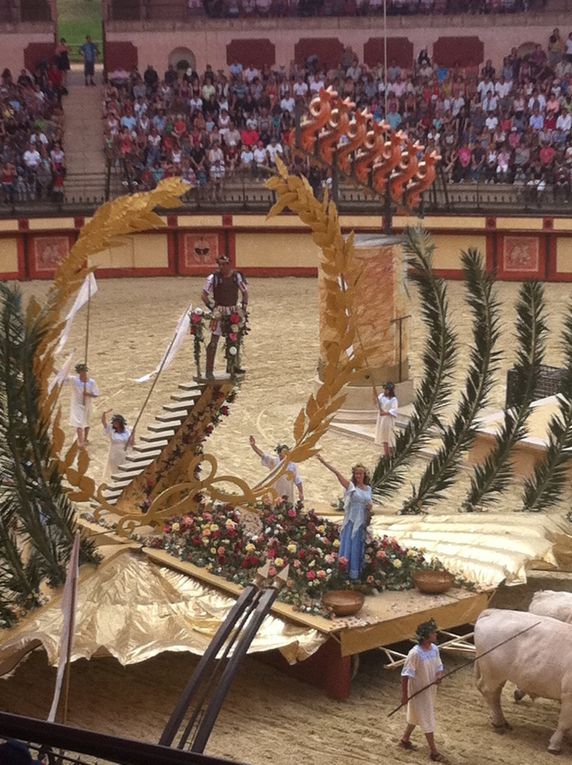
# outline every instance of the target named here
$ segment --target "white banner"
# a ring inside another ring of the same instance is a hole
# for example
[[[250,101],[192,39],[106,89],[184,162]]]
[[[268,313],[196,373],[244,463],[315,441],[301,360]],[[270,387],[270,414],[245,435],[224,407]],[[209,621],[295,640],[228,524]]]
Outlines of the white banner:
[[[70,659],[74,633],[77,601],[77,587],[79,568],[80,532],[77,530],[71,553],[62,600],[63,622],[59,650],[59,661],[53,700],[47,721],[54,722],[59,704],[66,667]]]
[[[81,308],[94,296],[98,289],[94,274],[91,272],[86,278],[78,294],[74,303],[66,317],[66,323],[63,330],[57,347],[55,352],[60,353],[63,349],[69,337],[73,323],[75,317]]]
[[[171,365],[190,331],[190,315],[192,308],[192,303],[180,317],[174,335],[169,344],[161,360],[155,369],[146,375],[135,380],[135,382],[140,383],[149,381],[161,371],[168,369]]]
[[[67,358],[62,367],[48,384],[48,394],[50,394],[56,385],[63,384],[70,373],[74,356],[77,349],[74,348]]]

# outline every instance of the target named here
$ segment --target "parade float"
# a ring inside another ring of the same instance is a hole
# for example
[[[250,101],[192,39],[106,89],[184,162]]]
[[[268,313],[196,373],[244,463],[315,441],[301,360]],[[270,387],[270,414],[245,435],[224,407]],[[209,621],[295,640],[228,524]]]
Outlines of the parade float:
[[[411,637],[416,624],[432,616],[449,635],[449,644],[467,646],[453,628],[473,623],[499,584],[525,582],[527,566],[538,565],[555,569],[569,561],[572,541],[567,520],[555,515],[505,512],[495,506],[512,478],[511,454],[526,434],[546,334],[541,286],[523,283],[517,316],[519,400],[504,412],[492,445],[473,470],[470,494],[456,513],[439,513],[439,504],[474,450],[479,422],[497,366],[498,317],[494,286],[478,253],[469,248],[463,257],[468,306],[473,316],[473,353],[455,415],[444,425],[438,419],[452,395],[451,378],[457,342],[448,320],[446,285],[432,273],[432,242],[422,230],[409,230],[403,241],[382,238],[357,248],[353,235],[343,237],[335,205],[327,196],[318,202],[306,181],[279,165],[279,173],[267,183],[277,196],[270,216],[288,210],[302,219],[321,252],[319,267],[321,353],[315,385],[294,422],[290,460],[299,464],[317,455],[321,438],[335,423],[359,420],[379,382],[396,373],[413,402],[391,458],[380,459],[373,472],[374,513],[366,545],[366,566],[361,584],[350,583],[338,554],[340,511],[307,501],[304,508],[286,503],[272,490],[287,464],[280,465],[254,486],[240,476],[220,473],[217,457],[207,451],[209,437],[218,423],[240,404],[239,386],[249,382],[228,372],[205,381],[200,368],[204,321],[198,313],[188,315],[197,375],[182,382],[108,484],[97,486],[90,474],[89,454],[67,442],[60,420],[60,384],[52,385],[65,308],[93,269],[89,259],[124,236],[165,225],[154,208],[172,209],[187,188],[175,179],[162,182],[155,191],[122,198],[102,207],[84,229],[69,256],[62,262],[44,304],[24,302],[17,287],[2,286],[2,358],[3,499],[0,511],[0,541],[4,563],[0,588],[0,670],[10,672],[31,650],[45,650],[51,663],[57,663],[62,626],[61,591],[76,529],[81,533],[79,600],[72,659],[111,655],[123,664],[137,663],[165,651],[204,652],[261,565],[271,578],[287,569],[284,585],[248,650],[300,667],[304,678],[317,681],[335,698],[349,696],[353,657],[373,648],[386,648],[392,661],[400,656],[387,647]],[[414,205],[435,178],[436,156],[419,157],[419,148],[330,94],[321,93],[299,135],[299,146],[395,204]],[[572,439],[572,361],[570,357],[557,412],[550,424],[547,451],[528,476],[521,510],[543,510],[555,501],[567,475],[568,450]],[[419,288],[428,337],[414,388],[407,359],[407,330],[400,320],[406,315],[408,283]],[[384,499],[406,480],[413,459],[426,458],[426,468],[397,516],[384,513]],[[454,586],[445,593],[426,594],[414,588],[415,572],[450,573]],[[359,591],[356,614],[337,617],[329,593]],[[380,302],[394,307],[379,327]],[[228,332],[227,358],[235,342]]]

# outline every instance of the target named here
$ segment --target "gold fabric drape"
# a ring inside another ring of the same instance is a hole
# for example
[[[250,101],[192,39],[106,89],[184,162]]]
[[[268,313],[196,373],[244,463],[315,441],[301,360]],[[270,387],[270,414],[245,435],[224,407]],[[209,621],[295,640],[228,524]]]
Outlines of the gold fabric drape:
[[[143,555],[126,550],[100,565],[95,572],[81,581],[72,660],[91,658],[94,654],[105,652],[113,656],[123,665],[144,661],[165,651],[188,651],[201,656],[235,601],[183,574],[151,562]],[[29,614],[23,623],[3,633],[0,648],[0,674],[11,671],[16,657],[34,646],[43,646],[52,665],[57,664],[59,641],[63,619],[59,597],[35,613]],[[279,649],[290,663],[306,659],[322,645],[327,637],[316,630],[294,625],[270,615],[265,620],[249,649],[251,653]]]

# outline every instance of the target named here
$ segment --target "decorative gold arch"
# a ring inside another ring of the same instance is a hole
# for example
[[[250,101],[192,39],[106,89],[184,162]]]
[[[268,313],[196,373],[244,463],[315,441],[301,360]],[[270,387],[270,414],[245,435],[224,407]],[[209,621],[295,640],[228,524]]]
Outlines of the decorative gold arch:
[[[61,318],[66,302],[79,288],[88,273],[93,269],[89,264],[89,258],[101,250],[118,245],[122,236],[165,226],[155,208],[174,208],[181,205],[179,197],[189,188],[177,179],[168,179],[159,184],[156,190],[124,197],[104,205],[87,225],[69,255],[60,265],[49,292],[45,309],[46,336],[35,360],[41,391],[43,409],[52,422],[53,456],[70,487],[70,498],[75,501],[97,500],[102,510],[118,516],[117,533],[128,534],[140,525],[156,525],[169,517],[193,511],[198,502],[193,498],[199,493],[210,498],[239,505],[250,504],[272,491],[272,483],[288,470],[285,464],[279,466],[253,487],[240,477],[219,474],[216,456],[208,454],[195,456],[182,466],[186,479],[169,487],[158,495],[145,513],[135,508],[125,510],[109,505],[88,474],[89,457],[86,451],[78,451],[76,442],[65,449],[65,435],[60,425],[61,411],[58,403],[59,387],[48,393],[48,380],[54,369],[54,352],[62,327]],[[346,238],[342,235],[336,207],[326,196],[322,203],[316,199],[306,179],[288,175],[285,166],[278,160],[278,174],[266,183],[277,194],[277,201],[269,213],[269,218],[288,208],[297,213],[302,221],[310,227],[313,240],[321,249],[320,268],[323,274],[327,298],[325,320],[332,331],[332,340],[328,343],[321,384],[315,394],[311,394],[296,418],[293,429],[294,445],[290,454],[291,461],[302,462],[318,453],[317,445],[344,400],[343,387],[352,380],[363,361],[361,352],[352,351],[356,331],[353,311],[359,274],[355,263],[353,233]],[[210,467],[205,477],[198,478],[196,468],[204,462]],[[223,491],[222,484],[236,487],[234,492]],[[34,311],[42,310],[36,303]]]

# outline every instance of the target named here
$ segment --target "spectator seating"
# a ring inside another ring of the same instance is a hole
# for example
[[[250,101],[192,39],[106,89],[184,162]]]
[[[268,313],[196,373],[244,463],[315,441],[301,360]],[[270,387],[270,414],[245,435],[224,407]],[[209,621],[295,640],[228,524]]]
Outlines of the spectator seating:
[[[33,74],[25,69],[16,77],[6,68],[0,76],[0,177],[2,202],[9,204],[52,198],[62,198],[65,175],[65,154],[62,147],[64,121],[61,100],[63,91],[61,74],[55,65],[41,67]]]
[[[403,70],[391,61],[385,79],[382,65],[367,68],[347,48],[339,68],[326,71],[314,56],[304,65],[261,70],[234,62],[226,73],[207,70],[200,75],[189,68],[182,76],[170,66],[162,77],[149,66],[145,72],[119,73],[105,91],[104,111],[106,150],[110,160],[129,188],[149,189],[165,176],[180,175],[212,201],[220,199],[225,180],[240,175],[263,179],[275,164],[276,156],[281,155],[294,171],[306,173],[316,191],[329,182],[322,171],[292,155],[296,113],[323,87],[331,87],[361,106],[368,106],[378,121],[384,119],[395,129],[403,130],[423,145],[440,152],[445,175],[450,183],[512,183],[537,196],[552,192],[566,199],[570,196],[572,161],[572,34],[564,39],[556,29],[544,50],[540,45],[522,58],[514,48],[497,68],[488,60],[481,70],[450,69],[432,64],[426,50],[419,53],[412,71]]]

